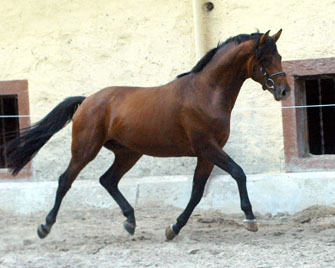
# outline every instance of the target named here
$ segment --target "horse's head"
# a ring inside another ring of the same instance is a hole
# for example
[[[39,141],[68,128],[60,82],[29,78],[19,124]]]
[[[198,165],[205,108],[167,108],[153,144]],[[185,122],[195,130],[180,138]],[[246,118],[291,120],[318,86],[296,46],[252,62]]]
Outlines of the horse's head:
[[[276,43],[279,38],[281,34],[282,30],[272,36],[269,36],[269,31],[264,34],[261,34],[259,38],[255,41],[252,54],[248,62],[248,72],[250,77],[254,80],[262,85],[264,90],[269,90],[277,101],[287,99],[290,93],[290,87],[287,82],[286,75],[282,68],[281,61],[281,57],[277,50]]]

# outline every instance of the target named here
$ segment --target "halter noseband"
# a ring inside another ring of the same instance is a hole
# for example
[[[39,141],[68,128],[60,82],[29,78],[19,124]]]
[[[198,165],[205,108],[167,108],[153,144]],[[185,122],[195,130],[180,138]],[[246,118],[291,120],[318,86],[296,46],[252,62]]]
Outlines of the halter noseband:
[[[286,76],[286,73],[284,72],[280,72],[270,75],[268,74],[263,65],[261,65],[260,69],[266,79],[263,84],[263,90],[270,89],[274,90],[274,85],[275,83],[273,79],[272,78],[279,76]]]

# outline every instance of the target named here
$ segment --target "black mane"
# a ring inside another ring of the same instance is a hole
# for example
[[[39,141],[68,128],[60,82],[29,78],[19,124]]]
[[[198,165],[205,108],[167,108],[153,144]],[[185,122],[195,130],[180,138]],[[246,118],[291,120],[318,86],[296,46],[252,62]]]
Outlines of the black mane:
[[[206,53],[191,70],[191,71],[183,73],[177,76],[177,78],[178,78],[182,77],[191,73],[197,73],[201,71],[208,63],[213,57],[220,48],[224,47],[230,43],[233,42],[237,45],[249,40],[256,40],[262,36],[262,33],[256,32],[258,33],[246,34],[241,34],[234,37],[230,37],[224,42],[223,43],[219,42],[217,46]],[[275,43],[273,39],[269,38],[265,43],[265,44],[261,49],[256,52],[256,59],[260,59],[261,55],[264,54],[265,51],[269,53],[269,52],[273,51],[274,47],[276,49]],[[272,40],[273,41],[268,41],[268,40]]]

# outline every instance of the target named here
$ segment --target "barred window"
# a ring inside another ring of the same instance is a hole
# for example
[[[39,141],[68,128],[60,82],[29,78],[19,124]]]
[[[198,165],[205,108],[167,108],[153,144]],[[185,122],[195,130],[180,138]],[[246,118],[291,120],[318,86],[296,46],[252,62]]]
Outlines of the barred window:
[[[317,59],[290,61],[283,62],[283,68],[286,72],[288,81],[292,89],[291,94],[287,100],[282,102],[282,106],[290,109],[282,109],[283,121],[284,147],[285,155],[285,165],[286,171],[292,172],[303,171],[319,171],[335,170],[335,111],[335,58],[325,58],[323,59]],[[288,108],[294,106],[297,108]]]

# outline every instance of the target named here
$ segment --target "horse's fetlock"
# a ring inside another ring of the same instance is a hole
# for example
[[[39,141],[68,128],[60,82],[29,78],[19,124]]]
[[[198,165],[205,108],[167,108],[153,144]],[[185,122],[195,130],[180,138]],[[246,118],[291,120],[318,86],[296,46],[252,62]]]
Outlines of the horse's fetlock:
[[[134,218],[134,209],[132,207],[125,209],[123,212],[124,216],[128,218]]]
[[[249,212],[252,211],[252,207],[251,204],[245,204],[241,205],[241,210],[245,212]]]
[[[52,215],[48,215],[46,218],[46,225],[50,226],[54,224],[56,222],[56,218]]]

